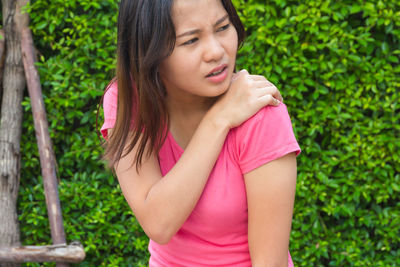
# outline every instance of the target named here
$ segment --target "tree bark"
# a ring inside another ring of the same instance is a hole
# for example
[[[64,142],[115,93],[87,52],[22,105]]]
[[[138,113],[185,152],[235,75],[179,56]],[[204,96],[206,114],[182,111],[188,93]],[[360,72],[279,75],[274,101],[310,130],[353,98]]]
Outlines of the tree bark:
[[[19,188],[20,174],[20,142],[22,123],[22,108],[21,104],[23,96],[23,92],[26,84],[24,74],[21,56],[20,38],[19,35],[17,18],[27,22],[27,14],[21,15],[17,3],[22,7],[21,1],[11,0],[2,0],[3,27],[4,26],[6,54],[3,76],[3,95],[1,108],[0,131],[0,232],[0,247],[14,247],[20,245],[19,226],[17,212],[17,197]],[[21,266],[19,264],[11,263],[3,263],[1,267]]]

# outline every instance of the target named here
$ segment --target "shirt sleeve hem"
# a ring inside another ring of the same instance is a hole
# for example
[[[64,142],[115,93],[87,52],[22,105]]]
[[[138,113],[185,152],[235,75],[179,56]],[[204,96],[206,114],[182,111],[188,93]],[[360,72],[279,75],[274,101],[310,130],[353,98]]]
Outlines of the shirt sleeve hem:
[[[295,143],[291,143],[286,145],[286,146],[281,147],[281,149],[272,152],[268,154],[263,155],[254,157],[253,159],[248,160],[244,163],[241,164],[242,173],[245,174],[265,164],[281,157],[294,151],[297,157],[300,154],[301,150],[296,141]]]
[[[115,119],[106,119],[103,124],[100,131],[104,139],[107,140],[108,138],[108,134],[107,130],[114,127],[115,121]]]

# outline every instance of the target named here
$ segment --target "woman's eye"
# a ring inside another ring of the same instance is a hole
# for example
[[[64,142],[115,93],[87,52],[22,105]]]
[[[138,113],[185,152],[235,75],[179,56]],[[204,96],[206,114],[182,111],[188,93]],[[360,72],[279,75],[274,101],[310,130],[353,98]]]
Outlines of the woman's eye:
[[[230,24],[227,24],[219,28],[218,28],[217,32],[218,30],[218,32],[223,31],[229,28],[230,26]]]
[[[183,43],[182,45],[189,45],[195,43],[198,39],[199,38],[195,38],[191,39]]]

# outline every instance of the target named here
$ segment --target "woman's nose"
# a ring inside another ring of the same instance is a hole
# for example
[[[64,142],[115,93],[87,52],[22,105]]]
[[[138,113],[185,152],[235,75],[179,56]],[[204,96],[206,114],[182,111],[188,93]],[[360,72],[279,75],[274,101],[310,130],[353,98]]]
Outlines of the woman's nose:
[[[219,61],[221,60],[224,55],[225,52],[223,47],[221,43],[218,39],[214,37],[211,37],[206,40],[206,44],[204,48],[204,59],[206,62]]]

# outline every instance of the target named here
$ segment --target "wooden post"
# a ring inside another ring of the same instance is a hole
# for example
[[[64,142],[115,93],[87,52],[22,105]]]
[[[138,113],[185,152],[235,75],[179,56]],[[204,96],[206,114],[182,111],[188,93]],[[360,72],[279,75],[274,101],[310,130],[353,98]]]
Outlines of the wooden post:
[[[57,185],[55,165],[55,158],[49,133],[45,109],[39,77],[37,70],[34,64],[35,62],[34,48],[31,31],[28,27],[23,27],[20,32],[21,40],[22,58],[24,67],[28,90],[30,96],[34,122],[36,137],[38,144],[43,179],[46,199],[46,203],[51,230],[51,235],[53,240],[53,244],[66,244],[66,240],[64,230]],[[68,266],[68,264],[57,264],[57,266]]]
[[[84,250],[82,246],[79,242],[73,242],[69,245],[63,245],[40,246],[32,246],[16,247],[6,248],[0,249],[0,262],[11,262],[15,263],[34,262],[63,262],[78,263],[84,260],[85,256]]]
[[[5,37],[4,30],[2,29],[0,29],[0,104],[1,102],[1,98],[3,90],[3,74],[5,58]]]

